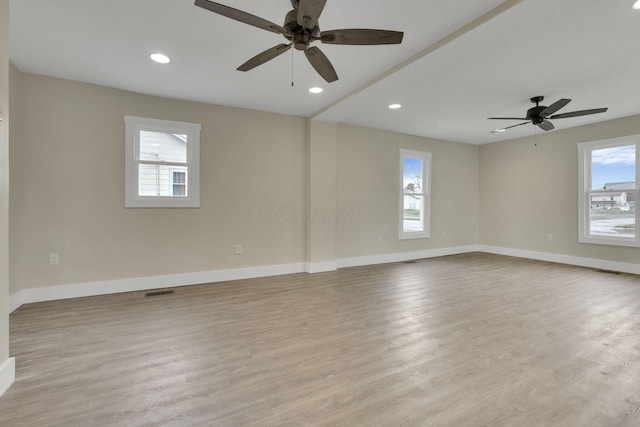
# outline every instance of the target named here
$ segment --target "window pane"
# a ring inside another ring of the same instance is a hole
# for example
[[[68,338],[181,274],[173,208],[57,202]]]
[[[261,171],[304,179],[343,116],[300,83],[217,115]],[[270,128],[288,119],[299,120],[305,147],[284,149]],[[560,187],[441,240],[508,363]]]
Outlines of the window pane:
[[[592,179],[590,196],[590,234],[596,236],[619,237],[635,238],[636,234],[635,214],[636,204],[636,149],[635,145],[594,150],[590,153],[592,166],[591,173]]]
[[[172,171],[173,178],[173,182],[172,187],[173,187],[173,191],[172,195],[175,196],[182,196],[182,197],[186,196],[186,172],[180,171]]]
[[[173,189],[173,194],[171,195],[178,197],[182,197],[186,196],[186,186],[183,184],[174,184]]]
[[[186,181],[187,171],[183,171],[175,172],[175,167],[171,167],[163,165],[154,165],[140,164],[138,171],[138,196],[177,196],[182,197],[187,196],[186,189]],[[175,182],[172,178],[176,176],[182,182]],[[182,188],[176,192],[174,184]]]
[[[186,178],[185,180],[186,175],[185,172],[180,172],[174,171],[173,174],[173,180],[174,184],[185,184],[186,182]]]
[[[159,161],[187,163],[187,150],[186,145],[187,139],[186,135],[144,131],[140,131],[140,135],[139,156],[140,160],[153,161]]]
[[[423,193],[423,160],[414,158],[403,158],[403,186],[404,192],[415,193]]]
[[[423,218],[424,212],[424,196],[404,195],[403,208],[403,232],[420,232],[424,231],[423,223],[424,224]]]
[[[635,188],[636,164],[635,166],[636,153],[635,145],[630,145],[603,149],[593,150],[591,155],[592,167],[591,175],[592,177],[591,189],[596,190],[601,189],[622,190]]]

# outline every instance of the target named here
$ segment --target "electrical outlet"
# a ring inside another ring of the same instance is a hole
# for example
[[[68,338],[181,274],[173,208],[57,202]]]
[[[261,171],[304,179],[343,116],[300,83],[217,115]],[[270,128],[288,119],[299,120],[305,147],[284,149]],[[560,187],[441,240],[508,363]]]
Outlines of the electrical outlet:
[[[447,232],[445,231],[442,232],[442,237],[446,237],[447,236]]]
[[[59,254],[57,253],[53,253],[49,254],[49,264],[52,265],[58,265],[59,263]]]
[[[552,241],[553,239],[553,235],[550,233],[547,234],[547,239],[548,241]]]
[[[243,249],[241,244],[236,244],[235,247],[235,254],[238,255],[243,253]]]
[[[383,239],[381,234],[378,234],[377,236],[377,240],[379,241],[383,241],[381,240]]]

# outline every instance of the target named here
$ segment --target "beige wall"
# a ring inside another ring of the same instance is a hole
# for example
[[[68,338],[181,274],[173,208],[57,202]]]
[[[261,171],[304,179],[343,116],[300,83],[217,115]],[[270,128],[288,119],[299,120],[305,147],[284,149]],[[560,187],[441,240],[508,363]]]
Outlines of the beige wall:
[[[9,39],[8,25],[9,21],[9,0],[0,0],[0,111],[4,118],[0,125],[0,367],[9,357],[9,324],[8,308],[9,286],[9,176],[9,53],[8,47]]]
[[[15,139],[12,144],[11,252],[11,293],[29,288],[169,274],[305,262],[335,262],[335,258],[361,256],[476,244],[478,237],[478,147],[349,126],[308,123],[302,118],[152,97],[98,86],[23,73],[12,68],[11,84],[19,99],[15,104]],[[200,209],[124,209],[124,114],[202,123],[202,188]],[[398,149],[428,150],[433,153],[433,239],[398,241]],[[333,226],[315,235],[316,251],[308,251],[314,229],[307,222],[327,219],[338,220],[337,238]],[[327,177],[316,177],[316,187],[336,189],[328,193],[310,187],[312,166]],[[60,253],[60,266],[48,266],[48,253]],[[244,245],[244,255],[233,254],[236,242]],[[338,170],[326,171],[328,163],[335,164]],[[329,135],[330,150],[322,144]],[[334,248],[327,252],[329,241]]]
[[[11,293],[27,288],[105,280],[278,264],[299,263],[305,260],[306,230],[304,214],[306,199],[306,174],[305,119],[295,117],[153,97],[92,85],[23,73],[14,69],[12,80],[21,99],[16,107],[18,140],[12,142],[11,259]],[[201,123],[201,209],[124,209],[124,114],[163,119]],[[60,266],[49,266],[48,253],[60,253]],[[234,255],[234,246],[238,243],[244,246],[244,255]]]
[[[480,147],[346,125],[315,124],[319,156],[311,148],[313,124],[296,117],[153,97],[87,84],[23,73],[11,68],[12,115],[10,233],[10,293],[29,288],[96,281],[303,262],[331,262],[339,259],[480,244],[635,263],[640,262],[639,249],[577,244],[577,142],[640,133],[640,121],[637,117],[538,136],[537,148],[530,138],[486,145]],[[200,209],[124,209],[124,114],[202,123],[202,188]],[[433,154],[431,239],[398,240],[398,156],[400,148],[427,151]],[[315,177],[319,188],[335,187],[335,237],[319,233],[314,237],[319,249],[332,247],[314,259],[308,251],[313,229],[313,193],[333,207],[333,195],[312,189],[311,164],[331,164],[335,154],[335,180]],[[60,266],[48,266],[48,253],[60,253]],[[234,245],[243,244],[245,254],[234,255]],[[322,147],[322,139],[328,136],[333,147]]]
[[[310,273],[324,269],[316,266],[320,263],[329,263],[328,269],[335,268],[336,252],[336,189],[337,185],[336,166],[337,159],[336,148],[336,125],[325,123],[309,121],[308,126],[309,161],[309,201],[307,214],[308,236],[307,260],[310,264],[309,269]]]
[[[578,243],[578,158],[577,143],[640,133],[640,115],[561,131],[556,131],[537,135],[537,147],[532,137],[480,146],[480,244],[623,262],[640,264],[640,249]],[[553,241],[546,240],[549,233],[553,235]]]
[[[452,142],[435,140],[347,125],[339,125],[337,135],[337,174],[338,178],[337,197],[338,258],[344,258],[478,244],[478,158],[479,150],[477,146]],[[398,240],[399,192],[399,148],[432,152],[432,214],[430,239]]]

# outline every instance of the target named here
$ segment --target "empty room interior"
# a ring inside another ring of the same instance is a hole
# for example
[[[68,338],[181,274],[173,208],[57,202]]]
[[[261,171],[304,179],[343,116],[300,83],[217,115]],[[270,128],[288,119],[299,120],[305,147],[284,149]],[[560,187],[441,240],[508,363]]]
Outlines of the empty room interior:
[[[640,0],[448,0],[217,0],[60,1],[0,0],[0,426],[243,426],[247,425],[594,426],[640,426],[640,185]]]

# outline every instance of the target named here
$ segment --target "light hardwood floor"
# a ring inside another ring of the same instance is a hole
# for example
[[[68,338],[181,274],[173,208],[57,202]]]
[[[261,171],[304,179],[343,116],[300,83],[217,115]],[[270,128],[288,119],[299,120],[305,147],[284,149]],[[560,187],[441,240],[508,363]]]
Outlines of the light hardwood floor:
[[[176,288],[175,295],[145,298],[142,292],[25,305],[11,315],[11,354],[17,358],[17,381],[0,400],[0,426],[242,426],[354,425],[499,426],[640,426],[640,277],[485,254],[470,254],[403,263],[353,268],[311,275],[303,274]]]

